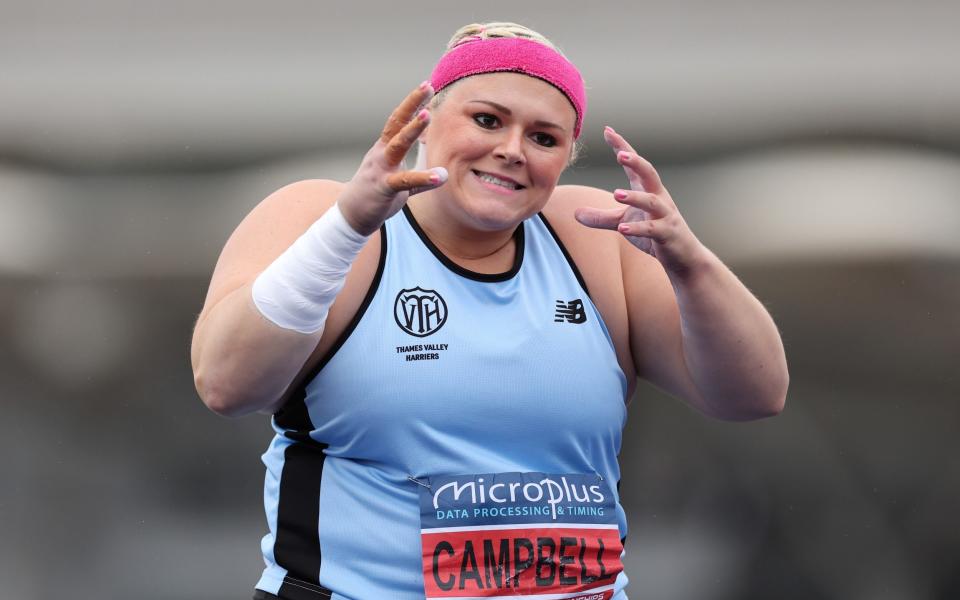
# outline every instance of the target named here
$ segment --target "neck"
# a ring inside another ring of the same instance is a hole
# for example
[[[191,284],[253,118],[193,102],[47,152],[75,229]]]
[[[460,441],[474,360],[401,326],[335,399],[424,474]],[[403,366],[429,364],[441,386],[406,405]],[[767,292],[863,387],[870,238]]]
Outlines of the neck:
[[[481,272],[503,272],[512,267],[515,251],[512,241],[517,225],[500,230],[488,230],[480,229],[443,210],[439,201],[428,191],[409,199],[407,205],[420,226],[433,243],[450,259],[464,267]]]

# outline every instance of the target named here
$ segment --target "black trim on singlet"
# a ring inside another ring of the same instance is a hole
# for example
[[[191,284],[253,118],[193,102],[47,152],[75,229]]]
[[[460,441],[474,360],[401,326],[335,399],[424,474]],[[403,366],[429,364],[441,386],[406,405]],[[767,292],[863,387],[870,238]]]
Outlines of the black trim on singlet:
[[[621,481],[622,480],[618,479],[616,485],[617,492],[618,496],[618,500],[619,502],[620,493]],[[621,545],[624,546],[626,542],[627,536],[623,536],[622,538],[621,536]],[[619,453],[618,455],[618,460],[619,458]]]
[[[330,597],[331,592],[318,583],[321,561],[321,551],[319,535],[319,502],[321,478],[327,445],[316,442],[310,443],[299,442],[289,445],[286,449],[280,484],[277,514],[276,535],[273,551],[275,562],[288,571],[278,592],[279,597],[286,600],[313,600]]]
[[[537,214],[555,241],[572,270],[578,282],[586,294],[592,298],[580,271],[563,243],[542,212]]]
[[[301,425],[310,421],[306,409],[306,387],[320,372],[347,340],[358,325],[372,301],[378,289],[384,271],[388,244],[385,224],[380,229],[380,253],[377,269],[369,288],[357,311],[347,326],[313,369],[306,376],[287,402],[274,416],[278,425],[282,428],[288,430],[301,430]],[[303,431],[313,430],[311,426]]]
[[[384,270],[387,246],[386,227],[381,226],[381,249],[377,270],[369,288],[356,313],[345,329],[284,405],[274,416],[277,426],[284,430],[283,435],[294,442],[285,449],[279,488],[276,534],[273,552],[276,563],[288,571],[276,597],[285,600],[314,600],[331,598],[331,591],[320,585],[318,580],[321,563],[321,552],[319,536],[319,501],[322,472],[327,445],[312,438],[309,433],[314,429],[306,403],[306,387],[344,344],[359,323],[377,291]],[[272,597],[258,589],[254,597]]]
[[[403,210],[404,215],[417,235],[436,258],[447,268],[457,274],[469,279],[481,282],[499,282],[506,281],[514,277],[519,271],[523,261],[525,241],[525,234],[523,221],[516,227],[513,237],[515,244],[515,254],[512,267],[507,272],[492,274],[475,272],[465,268],[451,261],[429,238],[422,229],[407,205],[404,205]]]
[[[253,600],[326,600],[332,597],[332,592],[326,588],[301,581],[295,579],[288,576],[284,579],[279,591],[280,595],[276,595],[257,589],[254,590]]]

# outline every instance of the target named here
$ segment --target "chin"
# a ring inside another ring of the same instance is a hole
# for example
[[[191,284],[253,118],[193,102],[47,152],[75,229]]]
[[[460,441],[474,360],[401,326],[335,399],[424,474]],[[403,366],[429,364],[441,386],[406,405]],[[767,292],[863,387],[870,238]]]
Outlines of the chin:
[[[482,230],[493,231],[500,231],[514,227],[521,222],[539,211],[539,207],[527,203],[519,204],[510,202],[495,198],[470,198],[465,205],[465,212],[470,216],[472,221]]]
[[[467,214],[480,230],[500,231],[514,227],[524,220],[536,214],[546,202],[550,195],[543,197],[538,188],[527,188],[510,195],[503,195],[497,192],[467,186],[461,189],[461,205]]]

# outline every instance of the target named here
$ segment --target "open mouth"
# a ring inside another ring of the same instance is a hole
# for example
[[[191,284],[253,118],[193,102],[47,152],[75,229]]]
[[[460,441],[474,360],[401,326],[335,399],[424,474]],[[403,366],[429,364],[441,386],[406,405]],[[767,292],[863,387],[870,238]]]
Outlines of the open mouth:
[[[518,190],[526,188],[522,185],[510,180],[503,179],[494,175],[480,171],[472,169],[472,172],[482,181],[490,184],[499,186],[509,190]]]

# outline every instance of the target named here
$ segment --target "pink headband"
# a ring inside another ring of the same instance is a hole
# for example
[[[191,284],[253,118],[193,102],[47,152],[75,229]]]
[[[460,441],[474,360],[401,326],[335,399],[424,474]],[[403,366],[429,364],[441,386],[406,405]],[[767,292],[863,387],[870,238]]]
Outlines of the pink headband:
[[[444,54],[434,69],[430,79],[435,91],[439,91],[457,80],[473,75],[494,72],[520,72],[546,81],[562,92],[572,104],[577,114],[574,137],[579,137],[586,108],[586,97],[583,80],[577,68],[561,55],[544,44],[524,38],[469,38]]]

